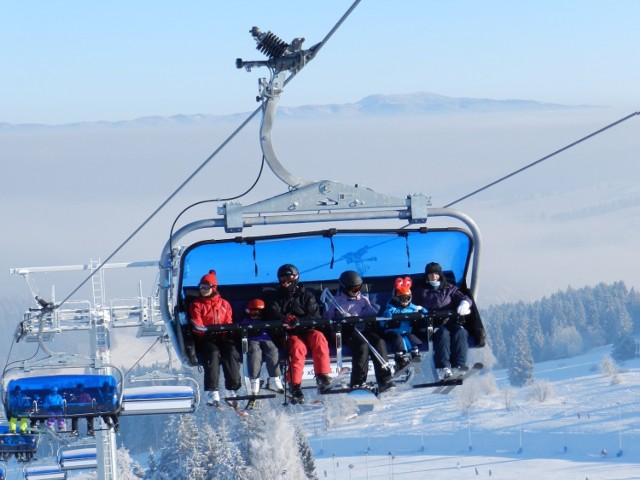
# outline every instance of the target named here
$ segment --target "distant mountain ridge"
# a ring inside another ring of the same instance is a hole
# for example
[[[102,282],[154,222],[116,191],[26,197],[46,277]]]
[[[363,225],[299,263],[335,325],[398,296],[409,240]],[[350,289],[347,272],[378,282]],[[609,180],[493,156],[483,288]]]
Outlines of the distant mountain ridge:
[[[451,97],[425,92],[409,94],[385,95],[370,95],[355,103],[339,105],[335,104],[320,106],[280,107],[280,113],[292,116],[314,114],[381,115],[403,115],[410,114],[414,115],[448,113],[487,112],[530,111],[584,108],[588,106],[574,106],[539,102],[530,100],[508,99],[502,100],[462,97]]]
[[[374,116],[397,115],[422,115],[456,113],[485,113],[564,110],[601,107],[590,105],[566,105],[540,102],[531,100],[511,99],[501,100],[481,98],[451,97],[425,92],[387,95],[378,94],[368,96],[355,103],[319,105],[306,105],[291,107],[280,105],[278,109],[278,116],[289,118],[314,118],[332,116]],[[225,115],[193,114],[180,114],[169,116],[150,116],[137,118],[132,120],[84,122],[57,125],[37,124],[20,124],[0,123],[0,131],[16,128],[24,129],[33,128],[60,128],[94,126],[110,126],[117,127],[139,125],[168,125],[172,124],[183,125],[198,124],[232,120],[245,117],[247,112]]]

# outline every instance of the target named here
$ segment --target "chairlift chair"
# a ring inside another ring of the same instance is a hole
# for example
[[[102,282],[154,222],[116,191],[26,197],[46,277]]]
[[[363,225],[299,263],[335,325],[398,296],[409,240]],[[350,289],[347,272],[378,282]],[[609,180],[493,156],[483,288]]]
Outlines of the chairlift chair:
[[[8,425],[0,425],[0,455],[3,460],[8,460],[13,457],[18,461],[23,461],[28,462],[34,457],[37,451],[39,443],[39,434],[29,432],[21,433],[23,432],[11,433]]]
[[[362,277],[383,282],[375,288],[375,293],[390,292],[395,276],[423,274],[425,264],[434,260],[455,273],[457,283],[475,297],[477,290],[481,240],[479,231],[472,219],[463,213],[449,208],[432,208],[429,197],[417,193],[399,199],[356,184],[352,186],[329,180],[311,181],[294,176],[280,163],[272,144],[272,132],[277,106],[284,87],[316,53],[321,44],[302,50],[303,39],[296,39],[288,45],[270,32],[265,35],[256,26],[250,31],[260,50],[271,58],[263,61],[237,61],[238,68],[268,67],[270,79],[261,79],[259,99],[262,103],[262,119],[259,138],[264,159],[276,176],[288,186],[287,192],[247,206],[234,202],[228,202],[218,207],[218,215],[196,221],[184,226],[171,235],[160,256],[159,304],[168,335],[184,364],[199,365],[191,336],[187,305],[196,294],[199,277],[213,268],[218,274],[220,293],[240,312],[240,303],[263,296],[265,289],[277,285],[276,271],[279,265],[293,262],[301,271],[301,283],[317,286],[335,283],[343,269],[356,270]],[[305,233],[304,228],[292,235],[239,236],[249,227],[281,225],[317,225],[321,223],[331,225],[327,230]],[[342,232],[333,227],[340,222],[356,222],[369,225],[380,220],[405,222],[415,228],[377,231],[370,227]],[[184,246],[180,243],[185,236],[204,229],[213,231],[208,240]],[[456,226],[440,229],[426,228],[427,219],[442,216],[454,222]]]
[[[230,302],[236,315],[233,325],[223,325],[207,328],[222,331],[239,331],[240,315],[247,301],[253,298],[263,298],[277,286],[276,271],[283,262],[294,263],[299,269],[301,283],[319,298],[325,289],[334,290],[338,288],[337,279],[343,270],[357,270],[365,280],[363,292],[368,295],[373,304],[382,309],[391,295],[395,277],[409,275],[421,280],[424,275],[424,266],[435,258],[439,260],[447,277],[469,295],[473,296],[472,290],[467,286],[475,246],[473,237],[468,231],[458,228],[431,229],[419,228],[415,229],[392,229],[326,230],[259,237],[243,237],[197,242],[182,251],[176,303],[174,309],[176,321],[170,324],[180,342],[176,351],[182,352],[182,360],[191,365],[200,364],[191,335],[192,328],[188,316],[190,302],[198,295],[198,283],[202,273],[215,266],[220,283],[217,291]],[[334,368],[337,372],[341,366],[341,353],[348,364],[348,351],[341,348],[339,337],[335,335]],[[475,308],[467,324],[472,337],[483,326]],[[284,326],[268,322],[262,327],[258,324],[251,327],[258,331],[262,328],[276,330]],[[332,321],[334,332],[343,324],[356,321]]]
[[[49,465],[35,465],[25,466],[23,470],[23,475],[25,480],[67,480],[67,473],[61,469],[61,467],[57,464],[51,464]]]
[[[10,370],[3,376],[2,389],[3,404],[8,418],[15,417],[42,420],[52,417],[69,418],[118,414],[121,406],[122,392],[118,390],[119,383],[114,376],[102,374],[68,374],[37,376],[24,376],[8,379],[10,373],[15,373]],[[46,397],[54,388],[62,398],[62,406],[47,407]],[[79,384],[83,386],[85,391],[91,398],[91,402],[79,400],[76,395]],[[23,397],[28,398],[28,402],[14,402],[18,389]],[[22,374],[26,373],[21,369]]]
[[[95,446],[71,447],[60,448],[58,452],[58,462],[61,469],[65,471],[83,469],[93,469],[97,468],[97,450]]]
[[[147,383],[153,385],[129,386],[125,387],[123,392],[122,415],[172,414],[179,413],[192,413],[199,403],[200,399],[199,385],[192,377],[184,374],[176,374],[159,371],[154,371],[138,376],[130,376],[128,381],[132,384],[141,383]]]

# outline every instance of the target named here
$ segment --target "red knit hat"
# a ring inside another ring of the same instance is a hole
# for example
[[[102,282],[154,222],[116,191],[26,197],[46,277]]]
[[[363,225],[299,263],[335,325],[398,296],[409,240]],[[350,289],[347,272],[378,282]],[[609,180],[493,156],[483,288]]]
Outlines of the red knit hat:
[[[411,291],[412,281],[410,277],[406,277],[402,278],[398,277],[395,282],[394,296],[411,295]]]
[[[217,287],[218,283],[215,270],[210,270],[208,274],[205,275],[201,278],[200,283],[209,284],[213,286],[214,288]]]

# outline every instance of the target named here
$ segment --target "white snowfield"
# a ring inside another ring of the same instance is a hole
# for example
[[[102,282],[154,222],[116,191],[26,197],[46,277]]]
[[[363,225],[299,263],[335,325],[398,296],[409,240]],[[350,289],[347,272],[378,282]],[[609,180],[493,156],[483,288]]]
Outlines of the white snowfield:
[[[427,389],[417,389],[386,396],[373,412],[351,418],[343,396],[335,395],[327,400],[327,412],[334,412],[329,418],[343,417],[343,422],[336,421],[325,431],[323,413],[300,415],[298,420],[309,434],[309,441],[316,455],[317,474],[320,478],[353,479],[463,479],[467,478],[589,480],[640,479],[640,358],[618,365],[620,372],[614,384],[612,376],[603,374],[600,368],[603,357],[610,354],[612,348],[608,345],[576,358],[542,363],[536,366],[535,375],[538,385],[518,389],[508,386],[505,369],[478,376],[447,396],[434,395]]]

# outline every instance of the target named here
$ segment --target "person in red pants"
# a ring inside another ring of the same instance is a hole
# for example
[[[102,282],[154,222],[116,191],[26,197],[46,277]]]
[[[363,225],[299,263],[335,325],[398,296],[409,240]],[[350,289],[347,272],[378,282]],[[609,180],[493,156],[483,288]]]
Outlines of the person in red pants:
[[[318,304],[314,295],[303,287],[299,282],[299,272],[297,266],[290,264],[284,264],[278,270],[277,274],[279,282],[279,286],[272,296],[267,300],[266,319],[287,324],[288,339],[287,344],[289,367],[287,376],[293,403],[304,403],[304,397],[301,387],[302,378],[307,352],[311,351],[316,380],[319,390],[331,384],[330,370],[330,355],[327,339],[322,332],[312,327],[299,326],[300,319],[321,318]]]

